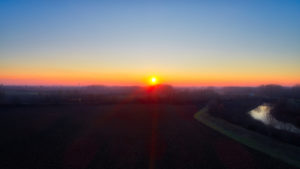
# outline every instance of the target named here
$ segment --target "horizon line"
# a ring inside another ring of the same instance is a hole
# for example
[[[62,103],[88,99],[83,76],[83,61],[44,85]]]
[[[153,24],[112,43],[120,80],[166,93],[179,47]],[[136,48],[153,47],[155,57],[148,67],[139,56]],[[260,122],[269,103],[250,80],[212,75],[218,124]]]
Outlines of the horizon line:
[[[103,87],[148,87],[152,85],[111,85],[99,84],[81,85],[72,85],[56,84],[50,85],[52,84],[47,85],[43,84],[20,84],[1,84],[0,82],[0,86],[17,87],[88,87],[92,86]],[[203,88],[207,88],[212,87],[216,88],[229,87],[253,87],[253,88],[265,86],[271,86],[290,87],[299,87],[300,85],[300,84],[288,85],[283,85],[271,83],[267,84],[253,85],[173,85],[165,83],[161,83],[163,84],[158,84],[155,86],[168,86],[182,88],[198,88],[196,87]]]

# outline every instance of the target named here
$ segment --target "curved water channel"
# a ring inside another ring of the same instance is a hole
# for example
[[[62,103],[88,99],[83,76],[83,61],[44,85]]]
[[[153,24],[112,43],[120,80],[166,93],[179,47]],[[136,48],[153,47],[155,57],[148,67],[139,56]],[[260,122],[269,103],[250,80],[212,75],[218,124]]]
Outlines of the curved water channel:
[[[268,104],[265,103],[248,112],[252,118],[261,122],[265,124],[266,125],[273,127],[277,129],[295,133],[300,134],[300,129],[295,126],[292,124],[280,121],[276,119],[272,115],[270,112],[272,108],[272,106]]]

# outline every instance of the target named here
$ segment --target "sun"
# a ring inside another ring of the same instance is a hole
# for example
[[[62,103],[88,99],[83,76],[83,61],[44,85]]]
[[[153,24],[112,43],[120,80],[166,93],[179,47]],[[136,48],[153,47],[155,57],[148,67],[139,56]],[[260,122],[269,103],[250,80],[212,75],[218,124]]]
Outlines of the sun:
[[[151,79],[149,80],[151,85],[155,85],[158,84],[158,80],[157,77],[153,76],[149,78]]]

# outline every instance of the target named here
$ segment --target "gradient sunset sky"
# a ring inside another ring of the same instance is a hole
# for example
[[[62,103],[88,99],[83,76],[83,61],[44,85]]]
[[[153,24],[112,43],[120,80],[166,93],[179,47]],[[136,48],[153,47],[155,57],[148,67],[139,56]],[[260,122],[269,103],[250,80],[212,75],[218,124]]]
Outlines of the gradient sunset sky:
[[[300,1],[294,0],[277,0],[197,1],[185,0],[181,1],[147,0],[126,1],[122,0],[101,1],[91,0],[80,1],[46,0],[30,1],[0,0],[0,84],[9,85],[82,85],[98,84],[111,85],[146,85],[148,77],[157,76],[160,82],[180,86],[254,86],[264,84],[296,85],[300,83]]]

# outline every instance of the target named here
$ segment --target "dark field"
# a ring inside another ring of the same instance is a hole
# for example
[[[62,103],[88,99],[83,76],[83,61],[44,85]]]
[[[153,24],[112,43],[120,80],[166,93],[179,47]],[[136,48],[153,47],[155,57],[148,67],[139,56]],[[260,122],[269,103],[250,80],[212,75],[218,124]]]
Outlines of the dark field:
[[[22,169],[65,168],[99,168],[104,169],[108,168],[163,169],[184,169],[213,168],[217,169],[224,168],[232,169],[243,168],[280,168],[284,169],[293,168],[287,164],[278,161],[261,153],[248,148],[218,133],[196,121],[193,116],[201,107],[189,105],[145,104],[125,104],[121,105],[88,106],[83,105],[73,106],[23,106],[17,107],[9,106],[0,108],[0,168],[5,169],[15,168]]]

